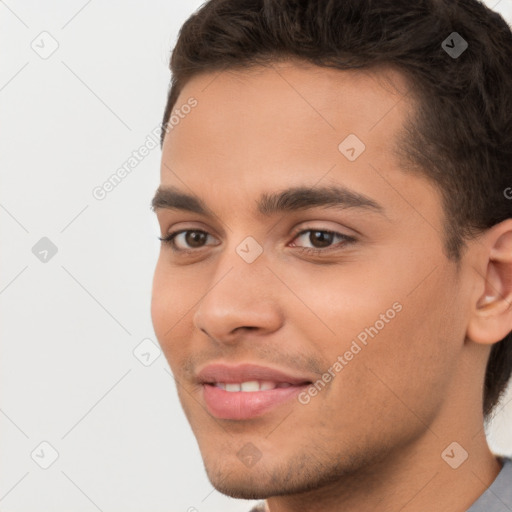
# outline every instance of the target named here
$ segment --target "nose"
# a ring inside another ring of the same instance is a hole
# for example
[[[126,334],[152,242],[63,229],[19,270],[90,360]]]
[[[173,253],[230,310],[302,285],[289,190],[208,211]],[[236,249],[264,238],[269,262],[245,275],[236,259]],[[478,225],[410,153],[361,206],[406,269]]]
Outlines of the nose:
[[[255,335],[269,334],[279,329],[283,320],[283,315],[278,303],[279,282],[263,261],[248,264],[243,261],[237,262],[236,259],[228,270],[224,267],[222,274],[216,272],[208,288],[209,290],[200,302],[194,314],[193,319],[195,326],[219,344],[235,344],[250,331]]]

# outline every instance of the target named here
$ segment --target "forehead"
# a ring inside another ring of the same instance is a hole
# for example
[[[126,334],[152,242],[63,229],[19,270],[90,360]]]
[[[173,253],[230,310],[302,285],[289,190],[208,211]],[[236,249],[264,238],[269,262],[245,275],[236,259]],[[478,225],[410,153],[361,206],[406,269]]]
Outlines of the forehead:
[[[380,193],[375,187],[386,188],[386,177],[390,173],[400,180],[412,178],[398,175],[402,170],[394,154],[397,135],[403,128],[406,115],[414,110],[406,78],[399,72],[390,68],[351,70],[324,68],[298,62],[281,62],[264,67],[203,73],[194,77],[184,87],[173,109],[177,123],[171,127],[164,140],[161,173],[162,184],[183,189],[191,188],[220,205],[228,194],[231,202],[240,201],[240,207],[270,189],[284,189],[289,187],[341,184],[374,198]],[[351,160],[342,152],[347,139],[361,153]],[[196,103],[194,108],[183,108],[192,98]]]
[[[399,72],[386,68],[370,70],[339,70],[314,66],[298,62],[281,62],[265,67],[261,66],[245,69],[206,73],[194,76],[184,87],[174,107],[176,125],[171,125],[164,141],[164,157],[182,161],[207,156],[211,159],[227,159],[235,165],[246,166],[254,161],[283,159],[301,159],[318,161],[318,153],[323,152],[330,161],[339,157],[339,145],[349,134],[355,134],[366,146],[365,157],[384,152],[389,158],[396,133],[402,128],[405,113],[411,109],[406,80]],[[198,105],[191,111],[186,105],[193,97]]]
[[[311,127],[319,126],[341,132],[349,126],[359,129],[362,134],[374,130],[386,116],[387,133],[390,126],[409,105],[412,98],[398,109],[393,108],[408,97],[412,89],[408,79],[398,69],[382,66],[370,68],[342,70],[316,66],[302,61],[292,60],[261,66],[204,73],[194,76],[185,86],[175,106],[179,108],[190,96],[195,96],[201,102],[201,111],[206,115],[213,114],[224,123],[231,113],[235,115],[230,120],[234,122],[238,119],[241,125],[251,115],[251,122],[259,119],[267,121],[269,115],[275,124],[296,119],[309,120]]]

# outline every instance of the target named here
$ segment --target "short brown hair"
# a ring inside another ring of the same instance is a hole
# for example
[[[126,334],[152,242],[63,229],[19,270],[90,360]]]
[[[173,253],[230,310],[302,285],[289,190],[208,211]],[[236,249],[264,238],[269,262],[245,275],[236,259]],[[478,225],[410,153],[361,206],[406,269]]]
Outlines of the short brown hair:
[[[396,151],[403,161],[432,180],[442,192],[445,217],[445,253],[458,262],[468,239],[512,216],[512,201],[505,192],[512,184],[512,32],[502,17],[476,0],[245,0],[209,0],[182,25],[170,62],[172,80],[163,119],[161,139],[162,144],[169,118],[179,95],[188,80],[199,73],[269,64],[284,59],[300,59],[319,66],[343,69],[389,66],[399,69],[412,85],[413,97],[417,99],[415,118],[404,126]],[[512,370],[512,332],[506,338],[493,345],[486,370],[483,401],[484,417],[488,418],[504,392]],[[450,55],[441,44],[447,39],[449,48],[459,36],[469,45],[460,56]]]

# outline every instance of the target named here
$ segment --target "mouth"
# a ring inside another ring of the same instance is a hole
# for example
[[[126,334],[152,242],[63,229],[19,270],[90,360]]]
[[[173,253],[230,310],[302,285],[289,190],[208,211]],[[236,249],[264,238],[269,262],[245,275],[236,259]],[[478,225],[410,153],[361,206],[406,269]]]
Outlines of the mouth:
[[[291,400],[313,382],[306,377],[288,375],[282,371],[256,365],[241,365],[235,367],[217,364],[208,366],[198,373],[199,381],[202,385],[202,395],[208,411],[214,416],[220,419],[243,420],[261,416],[279,406],[283,405]]]

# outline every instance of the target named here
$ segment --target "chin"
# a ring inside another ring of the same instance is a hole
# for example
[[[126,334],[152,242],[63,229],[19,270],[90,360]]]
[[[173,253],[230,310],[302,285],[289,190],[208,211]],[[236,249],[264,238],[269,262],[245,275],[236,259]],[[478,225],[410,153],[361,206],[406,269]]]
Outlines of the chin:
[[[210,482],[215,489],[225,495],[238,499],[256,500],[265,499],[275,494],[271,482],[267,482],[268,475],[260,471],[248,469],[246,473],[237,469],[233,469],[232,473],[216,472],[213,473],[207,469],[207,474]]]

